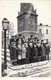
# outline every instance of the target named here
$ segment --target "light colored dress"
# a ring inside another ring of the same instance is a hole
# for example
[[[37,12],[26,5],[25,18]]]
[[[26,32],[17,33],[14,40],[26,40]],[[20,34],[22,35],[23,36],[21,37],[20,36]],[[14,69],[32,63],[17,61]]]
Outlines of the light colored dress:
[[[18,60],[22,60],[21,59],[22,48],[21,44],[18,44]]]
[[[26,57],[26,49],[24,43],[22,46],[22,59],[25,59]]]

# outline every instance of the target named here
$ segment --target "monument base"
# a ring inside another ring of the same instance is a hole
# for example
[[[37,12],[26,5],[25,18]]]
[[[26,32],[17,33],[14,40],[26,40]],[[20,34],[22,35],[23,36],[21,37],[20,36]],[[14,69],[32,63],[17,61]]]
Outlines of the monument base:
[[[35,31],[21,31],[23,32],[19,32],[18,35],[20,34],[26,38],[27,39],[29,37],[31,36],[29,35],[33,35],[34,39],[36,36],[41,42],[43,35],[42,33],[39,33]]]

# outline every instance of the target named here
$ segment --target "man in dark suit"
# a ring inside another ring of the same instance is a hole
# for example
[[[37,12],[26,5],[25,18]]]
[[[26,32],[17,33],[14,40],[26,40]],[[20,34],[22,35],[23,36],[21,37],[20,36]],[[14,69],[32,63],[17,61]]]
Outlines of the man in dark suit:
[[[12,38],[10,40],[10,58],[12,62],[13,65],[15,65],[17,60],[16,55],[16,48],[15,37],[13,35]]]
[[[46,60],[50,60],[49,59],[50,48],[47,42],[46,45],[45,52],[46,56]]]
[[[29,56],[30,54],[29,61],[30,63],[34,62],[34,55],[33,57],[34,53],[33,49],[34,51],[33,44],[30,40],[29,45],[29,53],[30,51]]]

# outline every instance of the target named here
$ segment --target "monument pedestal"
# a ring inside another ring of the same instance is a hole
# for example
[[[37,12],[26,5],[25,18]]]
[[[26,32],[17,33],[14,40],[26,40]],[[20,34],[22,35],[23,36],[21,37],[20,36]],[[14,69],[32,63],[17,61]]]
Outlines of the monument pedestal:
[[[43,34],[39,33],[35,31],[21,31],[23,32],[19,32],[18,35],[20,34],[26,38],[27,40],[32,34],[34,38],[36,37],[41,41]]]

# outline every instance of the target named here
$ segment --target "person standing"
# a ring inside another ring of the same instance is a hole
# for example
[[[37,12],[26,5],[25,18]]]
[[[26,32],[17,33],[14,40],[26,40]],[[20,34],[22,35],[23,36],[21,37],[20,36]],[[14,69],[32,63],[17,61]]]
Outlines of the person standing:
[[[10,60],[14,59],[13,58],[13,53],[12,52],[13,48],[12,48],[14,40],[14,36],[12,36],[10,40]]]
[[[22,56],[21,54],[22,60],[22,64],[26,64],[26,48],[24,43],[22,43]]]
[[[17,64],[22,64],[22,60],[21,56],[22,52],[22,36],[23,35],[19,34],[17,40],[17,49],[18,57],[17,61],[18,59]]]
[[[29,61],[30,63],[34,62],[34,53],[33,49],[34,51],[33,44],[30,40],[29,45],[29,53],[30,51],[29,56],[30,54]]]
[[[33,47],[34,48],[33,53],[34,51],[33,55],[34,53],[33,57],[34,55],[34,61],[37,62],[38,55],[38,51],[37,46],[35,43]]]
[[[15,65],[17,60],[16,53],[16,45],[14,36],[12,36],[12,38],[10,40],[10,58],[13,65]]]
[[[45,59],[45,48],[42,42],[41,45],[41,60],[44,61]]]
[[[15,40],[16,46],[16,51],[17,63],[18,61],[18,36],[15,36]]]
[[[18,53],[18,57],[17,64],[21,65],[19,64],[23,63],[21,61],[21,57],[22,49],[22,45],[20,44],[19,43],[17,49]]]
[[[26,52],[26,63],[29,63],[29,59],[30,55],[29,54],[30,52],[28,42],[23,43],[25,44]]]
[[[40,42],[37,43],[38,55],[38,60],[36,61],[41,61],[41,51],[42,53],[41,49]]]
[[[49,59],[50,48],[47,42],[46,44],[46,49],[45,47],[46,53],[45,51],[46,55],[46,60],[50,60]]]
[[[22,58],[21,59],[22,50],[22,37],[20,33],[17,40],[17,45],[18,57],[18,61],[17,62],[18,64],[22,64],[22,60],[21,62]]]

